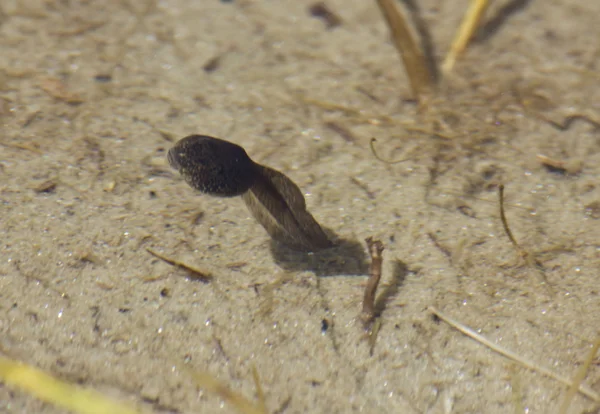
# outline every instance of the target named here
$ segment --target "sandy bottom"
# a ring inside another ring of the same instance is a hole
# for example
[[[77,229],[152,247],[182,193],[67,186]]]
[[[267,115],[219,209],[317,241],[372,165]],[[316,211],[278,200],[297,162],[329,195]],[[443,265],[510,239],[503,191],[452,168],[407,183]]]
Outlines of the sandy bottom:
[[[468,413],[555,412],[567,390],[564,385],[509,361],[433,317],[427,308],[433,305],[496,343],[570,378],[581,365],[599,330],[600,206],[600,33],[598,0],[498,1],[488,11],[485,27],[424,112],[417,109],[402,65],[375,2],[327,1],[342,23],[333,29],[307,11],[313,1],[156,1],[58,2],[35,0],[2,2],[0,21],[0,231],[0,344],[3,354],[157,413],[234,412],[216,396],[199,389],[183,367],[208,372],[253,399],[252,366],[257,368],[272,413]],[[284,172],[302,188],[313,216],[347,242],[330,252],[305,257],[273,246],[264,230],[252,219],[239,198],[219,199],[194,193],[166,163],[165,154],[175,140],[192,133],[208,134],[242,144],[253,159]],[[432,55],[441,63],[469,1],[423,1],[413,11]],[[358,319],[369,261],[364,241],[369,235],[384,242],[381,331],[372,350]],[[57,413],[62,411],[0,384],[0,411],[7,413]],[[499,217],[498,184],[506,184],[506,214],[516,239],[538,262],[538,268],[524,264],[506,236]],[[205,284],[149,254],[147,248],[213,273],[214,281]],[[578,393],[569,412],[595,412],[599,404]],[[599,359],[595,358],[585,383],[600,393]],[[543,167],[538,154],[568,163],[566,173]],[[368,146],[373,136],[381,158],[410,160],[392,165],[376,160]]]

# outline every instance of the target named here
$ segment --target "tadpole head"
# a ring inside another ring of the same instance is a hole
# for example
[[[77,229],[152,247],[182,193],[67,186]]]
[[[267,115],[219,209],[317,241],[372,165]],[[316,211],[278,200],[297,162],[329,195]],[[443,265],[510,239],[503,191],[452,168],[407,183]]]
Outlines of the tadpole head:
[[[230,142],[209,136],[197,135],[191,135],[180,140],[168,151],[167,158],[170,165],[179,172],[190,186],[206,194],[223,197],[230,197],[243,194],[252,186],[258,174],[256,165],[249,157],[243,148]]]

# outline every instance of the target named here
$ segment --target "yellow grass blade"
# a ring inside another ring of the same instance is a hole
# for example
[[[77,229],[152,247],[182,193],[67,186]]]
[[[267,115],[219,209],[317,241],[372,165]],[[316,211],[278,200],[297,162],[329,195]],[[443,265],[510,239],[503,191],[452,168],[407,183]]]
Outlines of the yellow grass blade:
[[[8,385],[19,388],[41,400],[72,411],[79,414],[139,414],[140,412],[122,403],[118,403],[107,398],[93,390],[81,388],[58,379],[38,369],[20,362],[0,357],[0,379]]]
[[[469,41],[479,26],[481,20],[489,4],[489,0],[472,0],[470,5],[455,37],[450,50],[446,57],[446,58],[442,65],[442,70],[445,74],[451,72],[456,61],[466,48]]]
[[[264,401],[264,396],[260,387],[257,390],[259,397],[259,403],[257,404],[244,397],[243,395],[234,392],[226,385],[222,383],[209,374],[201,372],[192,372],[192,375],[198,385],[206,390],[219,396],[226,402],[234,407],[239,412],[243,414],[267,414]],[[257,381],[257,375],[254,380]]]

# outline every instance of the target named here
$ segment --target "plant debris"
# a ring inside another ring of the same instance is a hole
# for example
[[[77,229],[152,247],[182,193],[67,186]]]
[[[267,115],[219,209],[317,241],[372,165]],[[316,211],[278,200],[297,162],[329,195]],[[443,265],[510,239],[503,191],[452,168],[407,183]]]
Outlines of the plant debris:
[[[331,121],[323,124],[328,128],[342,137],[347,143],[355,144],[357,140],[353,133],[345,127],[335,122]]]
[[[369,278],[365,289],[363,301],[363,306],[361,314],[361,319],[367,331],[372,329],[373,322],[378,316],[376,311],[375,302],[376,292],[381,279],[383,258],[382,254],[384,247],[382,242],[369,237],[365,240],[371,260]]]
[[[193,278],[201,281],[205,283],[209,282],[213,279],[213,275],[206,271],[193,267],[175,259],[173,259],[158,253],[151,249],[147,248],[146,247],[146,251],[157,258],[171,265],[182,269],[188,272]]]
[[[546,376],[554,379],[568,386],[572,386],[577,383],[565,377],[555,373],[549,369],[523,357],[503,347],[492,342],[469,327],[451,318],[432,306],[429,306],[427,310],[437,318],[445,322],[467,336],[468,336],[487,347],[500,354],[518,363],[527,368],[540,373]],[[600,395],[588,386],[580,383],[577,387],[578,391],[596,402],[600,402]]]
[[[515,248],[518,254],[524,261],[527,265],[536,271],[536,273],[541,280],[540,281],[547,289],[549,294],[554,294],[552,287],[549,284],[542,265],[535,257],[535,256],[522,247],[515,239],[510,228],[505,214],[504,203],[504,184],[499,184],[499,199],[500,217],[505,233]]]
[[[59,79],[55,78],[43,78],[39,83],[40,88],[43,90],[49,95],[56,99],[63,101],[69,104],[75,105],[83,103],[84,101],[79,95],[73,92],[69,91],[65,83]]]
[[[551,172],[562,174],[576,175],[580,173],[583,167],[582,161],[578,160],[559,160],[552,158],[546,156],[539,153],[536,157],[541,164],[543,165]]]
[[[375,149],[374,143],[377,141],[376,138],[372,137],[370,141],[370,147],[371,151],[375,157],[377,159],[387,164],[395,164],[405,162],[411,160],[409,159],[404,159],[393,161],[386,160],[380,157],[377,153]]]
[[[54,193],[56,189],[58,183],[56,179],[48,179],[37,185],[32,189],[37,193]]]
[[[236,409],[239,413],[246,414],[268,414],[264,393],[262,389],[256,368],[252,366],[252,374],[256,389],[258,400],[257,402],[252,402],[241,394],[234,392],[225,384],[219,381],[210,374],[202,372],[191,372],[196,383],[201,387],[212,393],[217,395]]]
[[[332,29],[341,25],[342,21],[340,17],[336,14],[323,2],[319,2],[312,4],[309,8],[309,12],[311,16],[315,17],[320,18],[325,22],[327,29]]]

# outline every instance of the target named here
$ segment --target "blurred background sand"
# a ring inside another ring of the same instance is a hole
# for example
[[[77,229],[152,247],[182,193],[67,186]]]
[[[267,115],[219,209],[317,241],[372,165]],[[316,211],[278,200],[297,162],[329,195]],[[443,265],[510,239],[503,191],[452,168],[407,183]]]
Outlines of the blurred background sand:
[[[426,307],[434,305],[501,345],[571,378],[598,333],[600,246],[600,129],[584,118],[559,127],[572,114],[600,121],[599,23],[600,1],[496,1],[489,9],[481,31],[425,113],[417,110],[401,63],[375,2],[328,0],[326,4],[342,21],[335,29],[308,12],[314,1],[38,1],[3,1],[0,19],[0,311],[1,352],[69,380],[142,405],[150,413],[234,412],[217,397],[200,390],[181,366],[208,372],[249,397],[256,396],[250,368],[256,365],[272,413],[515,413],[516,398],[528,412],[553,413],[567,389],[555,381],[519,367],[431,317]],[[254,160],[283,171],[304,190],[310,211],[321,223],[351,243],[349,248],[306,258],[273,249],[265,232],[249,215],[240,199],[217,199],[194,193],[166,164],[165,153],[175,140],[192,133],[211,134],[243,145]],[[359,320],[367,261],[363,240],[371,235],[385,243],[382,290],[387,298],[375,347],[371,350]],[[423,0],[412,15],[425,31],[425,44],[441,63],[469,2]],[[505,183],[507,216],[516,238],[543,265],[543,275],[520,262],[499,221],[497,187]],[[8,413],[62,412],[17,390],[0,386],[0,411]],[[148,254],[146,247],[213,273],[214,281],[204,284]],[[535,157],[539,154],[571,163],[568,174],[549,170]],[[411,159],[392,166],[376,160],[369,148],[370,137],[377,137],[377,151],[387,159]],[[596,359],[585,382],[600,392],[600,370]],[[571,413],[595,409],[590,399],[577,395]]]

